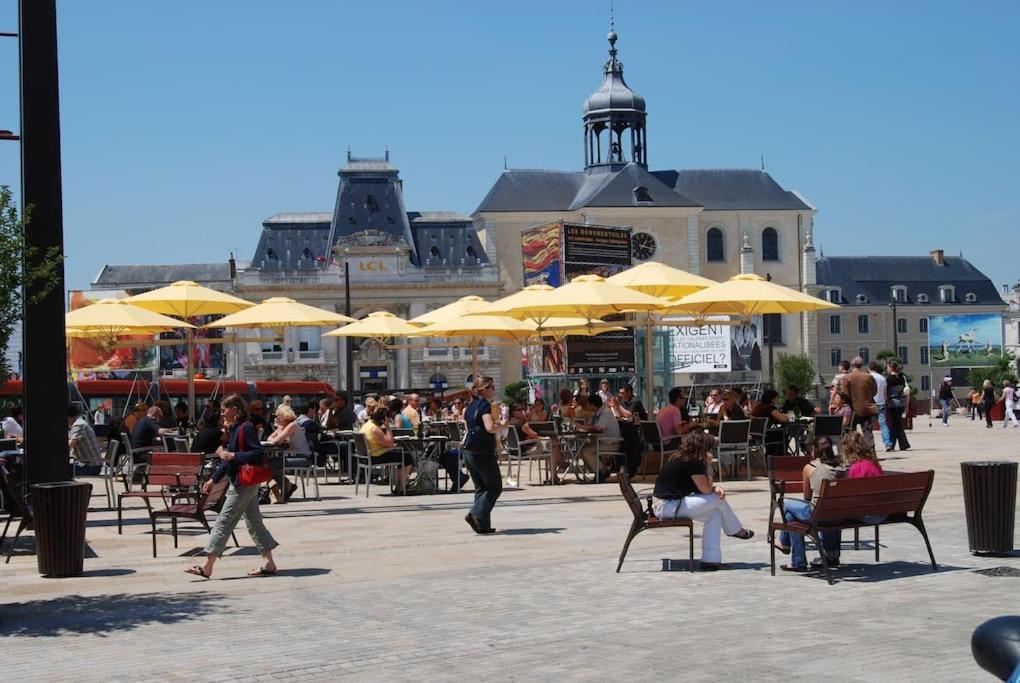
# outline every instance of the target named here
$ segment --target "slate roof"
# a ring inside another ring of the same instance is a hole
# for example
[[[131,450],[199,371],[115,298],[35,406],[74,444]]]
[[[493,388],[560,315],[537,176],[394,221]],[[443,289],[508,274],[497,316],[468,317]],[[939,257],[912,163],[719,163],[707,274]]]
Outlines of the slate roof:
[[[217,263],[148,265],[104,265],[92,284],[101,287],[123,287],[134,288],[157,287],[181,280],[191,280],[201,284],[229,283],[231,280],[229,263],[225,262]]]
[[[957,303],[966,303],[966,294],[971,293],[977,297],[970,305],[1002,305],[1002,300],[992,281],[963,257],[945,257],[945,266],[937,265],[930,256],[868,256],[864,257],[822,257],[817,260],[817,281],[820,286],[840,287],[843,305],[870,305],[889,302],[893,285],[901,285],[907,288],[907,304],[916,304],[918,294],[927,294],[930,305],[940,303],[940,285],[954,286]],[[867,304],[857,304],[857,296],[865,295]]]
[[[329,239],[332,213],[288,213],[275,215],[263,222],[263,229],[251,262],[252,267],[259,270],[309,271],[324,267],[330,258]]]
[[[630,163],[618,170],[599,169],[571,172],[540,170],[511,169],[503,171],[475,212],[571,211],[586,207],[655,206],[702,206],[708,210],[808,210],[812,209],[794,193],[784,189],[766,172],[752,169],[688,170],[669,170],[649,172],[637,164]],[[645,186],[653,202],[643,202],[636,199],[634,189],[639,186]]]

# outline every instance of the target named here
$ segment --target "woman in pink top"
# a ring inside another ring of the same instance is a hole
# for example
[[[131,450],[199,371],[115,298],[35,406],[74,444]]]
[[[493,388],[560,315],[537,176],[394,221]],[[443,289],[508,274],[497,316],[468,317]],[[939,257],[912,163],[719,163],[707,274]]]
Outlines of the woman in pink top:
[[[863,435],[855,431],[846,434],[843,438],[841,444],[841,452],[844,462],[849,468],[847,478],[852,479],[884,476],[884,472],[873,449],[864,439]]]

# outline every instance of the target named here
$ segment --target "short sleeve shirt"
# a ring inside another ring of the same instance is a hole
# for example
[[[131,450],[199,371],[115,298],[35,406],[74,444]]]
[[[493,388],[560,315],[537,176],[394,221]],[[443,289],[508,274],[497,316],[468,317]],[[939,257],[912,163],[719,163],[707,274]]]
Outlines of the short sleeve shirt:
[[[92,428],[83,417],[78,417],[69,430],[69,439],[75,440],[73,456],[77,461],[88,464],[102,464],[102,458],[96,436]]]
[[[594,417],[594,423],[602,428],[601,435],[610,438],[620,438],[620,431],[619,422],[613,414],[612,410],[607,407],[603,406]]]
[[[693,480],[693,475],[706,475],[706,468],[704,463],[698,460],[687,460],[678,458],[665,463],[655,481],[653,495],[657,498],[666,500],[683,498],[698,492]]]
[[[683,424],[684,420],[682,411],[674,405],[670,404],[659,411],[655,419],[662,439],[669,439],[677,434],[676,427]]]

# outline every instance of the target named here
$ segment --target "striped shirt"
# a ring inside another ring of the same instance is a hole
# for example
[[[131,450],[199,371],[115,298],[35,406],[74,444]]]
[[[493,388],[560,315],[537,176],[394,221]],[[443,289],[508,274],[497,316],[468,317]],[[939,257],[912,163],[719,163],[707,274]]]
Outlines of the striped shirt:
[[[76,461],[89,465],[102,464],[102,457],[95,433],[84,417],[79,416],[69,429],[68,438],[74,440],[73,456]]]

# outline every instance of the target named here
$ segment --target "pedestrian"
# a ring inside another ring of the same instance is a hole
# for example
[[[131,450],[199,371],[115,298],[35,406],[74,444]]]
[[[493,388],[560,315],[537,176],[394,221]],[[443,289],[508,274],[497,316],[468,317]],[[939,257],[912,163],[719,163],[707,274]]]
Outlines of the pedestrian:
[[[987,379],[983,381],[982,394],[982,404],[984,415],[986,422],[986,428],[993,428],[993,424],[991,414],[991,410],[996,402],[994,388],[992,382]]]
[[[942,410],[942,423],[943,427],[948,427],[949,415],[950,415],[951,403],[954,397],[952,389],[952,381],[950,376],[945,376],[940,386],[938,392],[938,396]]]
[[[229,477],[230,483],[222,510],[218,515],[205,548],[206,560],[204,565],[195,565],[187,569],[188,573],[206,578],[211,578],[214,565],[222,554],[233,531],[240,519],[244,516],[248,531],[264,561],[259,568],[249,571],[248,575],[254,577],[275,575],[278,570],[271,552],[279,545],[264,525],[259,506],[259,484],[245,486],[240,484],[239,478],[243,465],[260,466],[265,465],[265,455],[254,425],[247,418],[247,407],[243,398],[235,393],[222,401],[222,418],[229,431],[228,449],[221,446],[216,452],[221,462],[201,490],[206,494],[225,477]]]
[[[890,443],[887,447],[886,451],[893,451],[898,444],[901,451],[907,451],[910,447],[904,428],[904,419],[910,400],[910,389],[905,376],[896,361],[890,361],[887,365],[887,389],[888,395],[887,406],[890,436]]]
[[[882,369],[876,361],[871,361],[868,366],[869,372],[875,380],[877,388],[875,398],[875,402],[878,408],[877,416],[882,439],[887,451],[892,449],[892,442],[890,436],[890,431],[887,420],[887,381]]]
[[[1011,422],[1015,428],[1020,426],[1015,412],[1017,407],[1017,394],[1010,380],[1003,380],[1003,391],[1002,395],[1005,409],[1003,427],[1006,428]]]
[[[875,379],[865,367],[864,359],[858,355],[851,363],[852,370],[844,381],[844,386],[851,399],[851,405],[854,415],[851,425],[851,430],[855,430],[859,426],[868,445],[874,448],[873,421],[878,412],[878,408],[874,398],[878,391]]]
[[[475,488],[474,504],[465,517],[466,522],[477,534],[490,534],[495,532],[491,525],[490,513],[502,491],[502,480],[495,450],[495,434],[507,426],[506,419],[497,421],[493,415],[491,402],[495,395],[494,380],[490,377],[483,377],[474,381],[471,387],[474,399],[465,411],[465,420],[468,430],[462,450],[463,460],[469,472]]]
[[[968,404],[970,411],[970,419],[973,421],[981,416],[981,393],[976,386],[972,388],[968,396]]]

